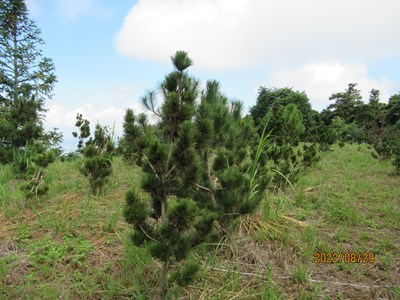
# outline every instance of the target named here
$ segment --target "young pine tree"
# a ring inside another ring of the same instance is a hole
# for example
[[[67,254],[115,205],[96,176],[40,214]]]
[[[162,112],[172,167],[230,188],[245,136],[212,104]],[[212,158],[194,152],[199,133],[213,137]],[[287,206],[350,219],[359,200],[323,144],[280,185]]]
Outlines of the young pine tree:
[[[154,106],[154,98],[152,92],[142,99],[148,108],[159,116],[158,134],[147,133],[147,147],[143,150],[141,162],[143,173],[141,187],[146,196],[134,190],[129,191],[126,195],[125,219],[134,226],[133,241],[137,246],[145,246],[152,256],[162,261],[163,266],[160,276],[160,296],[166,299],[171,281],[183,285],[189,283],[197,273],[198,268],[196,264],[187,260],[191,249],[206,239],[211,230],[215,215],[206,209],[201,209],[192,199],[193,190],[199,174],[200,159],[194,147],[195,143],[195,127],[191,120],[194,116],[195,110],[195,102],[198,92],[198,82],[187,74],[187,69],[193,64],[185,52],[179,50],[171,59],[175,69],[166,76],[161,88],[164,101],[160,109],[156,110]],[[140,134],[130,134],[132,144],[140,141]],[[125,130],[126,138],[129,130],[126,126]],[[170,275],[173,268],[175,273]]]
[[[136,245],[145,246],[153,256],[163,262],[163,269],[160,276],[161,294],[164,299],[167,294],[169,283],[187,284],[192,279],[198,269],[193,262],[184,263],[192,248],[208,238],[217,220],[224,235],[228,233],[230,226],[237,217],[254,211],[262,197],[267,181],[262,172],[262,154],[265,150],[267,138],[258,143],[257,132],[250,117],[241,118],[242,104],[238,101],[230,101],[219,91],[219,84],[215,81],[208,81],[206,90],[200,95],[198,82],[187,73],[187,69],[192,63],[186,52],[179,51],[171,58],[175,69],[166,76],[161,86],[163,102],[160,108],[155,107],[155,92],[150,92],[142,99],[145,106],[159,117],[159,121],[154,130],[145,132],[136,122],[136,117],[127,110],[124,126],[124,139],[128,141],[133,153],[141,153],[140,163],[143,174],[141,188],[144,193],[134,189],[126,194],[125,219],[134,226],[133,240]],[[143,136],[148,141],[145,148],[140,147]],[[169,276],[171,269],[175,269],[174,275]],[[196,103],[199,95],[200,101]]]
[[[90,189],[91,194],[98,195],[102,192],[112,172],[112,160],[114,145],[110,132],[107,128],[97,124],[94,134],[94,138],[90,137],[90,122],[83,118],[82,114],[77,114],[77,120],[76,125],[79,129],[80,133],[79,135],[78,152],[82,153],[84,158],[83,163],[79,171],[89,179]],[[73,136],[78,138],[78,133],[74,131]],[[88,137],[89,140],[85,142]]]
[[[238,101],[230,101],[219,91],[219,84],[215,81],[208,81],[197,110],[195,121],[197,129],[197,140],[196,147],[202,162],[200,168],[201,174],[196,185],[195,198],[198,203],[218,213],[218,221],[225,235],[232,230],[231,226],[237,217],[254,211],[262,197],[267,181],[265,177],[260,177],[262,168],[259,167],[261,155],[256,155],[257,145],[257,132],[250,117],[241,118],[242,103]],[[264,152],[265,145],[262,148]]]

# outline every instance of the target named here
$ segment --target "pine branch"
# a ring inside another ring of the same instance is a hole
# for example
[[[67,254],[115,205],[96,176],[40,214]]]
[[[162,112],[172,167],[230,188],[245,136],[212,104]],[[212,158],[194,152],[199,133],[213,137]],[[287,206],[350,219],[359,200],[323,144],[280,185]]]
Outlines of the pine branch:
[[[141,225],[138,225],[141,230],[145,235],[147,238],[156,243],[161,244],[161,243],[152,237],[145,231]]]
[[[155,176],[158,178],[160,178],[158,174],[153,166],[150,162],[146,155],[143,153],[143,155],[146,160],[146,161],[149,165],[153,171]]]

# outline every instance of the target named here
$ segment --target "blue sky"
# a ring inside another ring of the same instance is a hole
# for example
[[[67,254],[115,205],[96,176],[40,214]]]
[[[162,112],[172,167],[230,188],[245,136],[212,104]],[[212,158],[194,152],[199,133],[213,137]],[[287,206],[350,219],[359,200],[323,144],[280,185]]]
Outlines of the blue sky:
[[[243,100],[246,109],[255,104],[258,86],[275,87],[290,87],[307,93],[314,109],[321,110],[329,104],[329,96],[334,92],[343,91],[349,82],[357,82],[365,99],[372,88],[381,89],[382,101],[386,102],[389,96],[400,91],[400,23],[397,15],[400,10],[400,0],[355,0],[349,1],[339,0],[162,0],[27,0],[30,16],[42,31],[42,37],[45,41],[44,54],[54,60],[58,81],[54,91],[55,95],[47,104],[47,128],[57,127],[63,132],[65,140],[63,147],[72,151],[76,144],[72,136],[76,113],[80,112],[94,124],[98,121],[102,124],[111,126],[115,123],[116,132],[121,133],[123,115],[128,106],[138,112],[144,111],[139,99],[147,89],[154,89],[171,69],[170,56],[177,50],[187,50],[195,63],[190,72],[204,84],[209,79],[215,79],[219,81],[224,92],[228,97]]]

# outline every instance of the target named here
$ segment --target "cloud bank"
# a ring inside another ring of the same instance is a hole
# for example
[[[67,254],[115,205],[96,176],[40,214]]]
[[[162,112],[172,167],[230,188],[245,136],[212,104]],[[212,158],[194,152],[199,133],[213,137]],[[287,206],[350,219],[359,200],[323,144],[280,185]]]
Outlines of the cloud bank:
[[[46,115],[45,128],[49,130],[57,127],[64,135],[64,141],[63,146],[67,151],[71,151],[75,149],[77,144],[77,139],[72,137],[72,132],[78,130],[75,126],[77,112],[83,114],[83,117],[90,121],[91,130],[93,135],[96,123],[110,127],[117,136],[121,137],[123,133],[123,118],[127,108],[133,109],[136,115],[143,112],[148,115],[150,122],[153,122],[153,117],[146,109],[139,100],[135,101],[132,99],[139,99],[133,86],[125,85],[121,85],[99,95],[94,95],[93,98],[82,96],[78,93],[69,93],[63,92],[58,95],[57,100],[51,103],[46,107],[48,111]],[[66,104],[71,103],[71,99],[79,99],[80,105],[70,106]]]
[[[343,92],[347,87],[348,83],[358,83],[358,88],[361,92],[364,101],[368,101],[369,97],[369,93],[373,88],[381,91],[381,101],[386,102],[390,96],[390,92],[393,88],[391,82],[385,77],[379,78],[378,80],[372,79],[368,76],[368,69],[366,65],[361,63],[344,63],[340,61],[315,61],[303,65],[299,67],[291,68],[283,68],[274,73],[271,79],[272,85],[281,87],[284,86],[293,87],[295,90],[306,91],[313,108],[320,111],[332,103],[329,100],[330,95],[336,92]]]
[[[251,67],[257,65],[280,64],[303,64],[314,59],[327,60],[366,61],[398,54],[400,50],[400,41],[397,37],[400,30],[400,23],[397,16],[400,9],[400,1],[396,0],[367,1],[361,0],[346,1],[342,0],[284,0],[278,1],[264,0],[140,0],[132,8],[126,17],[122,26],[115,38],[116,47],[120,53],[134,58],[169,63],[169,58],[175,51],[180,49],[188,51],[196,67],[206,70],[226,70]]]

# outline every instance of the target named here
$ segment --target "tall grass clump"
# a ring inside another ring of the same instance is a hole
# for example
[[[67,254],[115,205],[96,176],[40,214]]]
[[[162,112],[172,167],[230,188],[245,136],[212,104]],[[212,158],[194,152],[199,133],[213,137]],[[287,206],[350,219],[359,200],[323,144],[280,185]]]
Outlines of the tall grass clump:
[[[42,142],[35,140],[31,140],[26,142],[25,148],[13,149],[13,158],[11,164],[16,177],[25,181],[25,183],[22,187],[25,193],[26,198],[30,198],[40,196],[46,194],[49,188],[44,179],[45,175],[44,169],[51,163],[55,161],[56,153],[54,149],[50,149]]]

